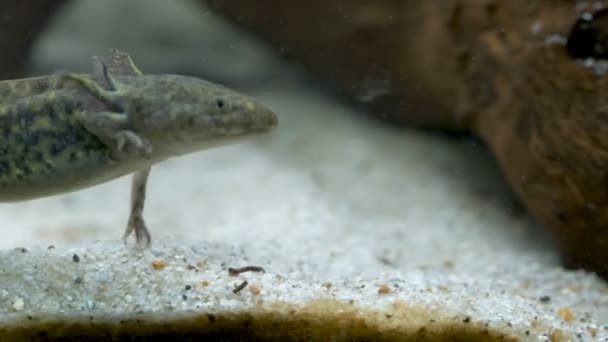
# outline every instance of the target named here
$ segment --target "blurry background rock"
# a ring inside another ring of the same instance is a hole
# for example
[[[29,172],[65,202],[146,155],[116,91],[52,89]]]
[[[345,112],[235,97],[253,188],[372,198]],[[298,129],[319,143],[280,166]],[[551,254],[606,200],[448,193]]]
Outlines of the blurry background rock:
[[[17,10],[16,15],[9,9],[4,12],[8,27],[27,32],[30,39],[24,40],[15,34],[13,41],[20,41],[20,46],[1,47],[22,56],[27,53],[28,59],[19,59],[29,62],[28,74],[39,74],[57,71],[68,65],[75,70],[89,72],[91,65],[90,54],[104,54],[109,45],[129,51],[136,58],[141,69],[148,73],[184,73],[243,88],[264,83],[272,77],[274,71],[267,57],[270,52],[247,40],[238,39],[238,30],[225,26],[221,35],[208,35],[204,32],[212,32],[222,21],[194,1],[180,1],[178,5],[172,6],[161,0],[114,2],[109,5],[103,2],[89,1],[63,2],[43,2],[25,5],[14,6]],[[38,25],[45,24],[50,21],[51,25],[37,36]],[[15,26],[14,21],[29,29],[25,30]],[[37,43],[30,49],[25,50],[22,46]],[[40,13],[40,17],[35,17],[29,13]],[[95,13],[92,17],[83,13]],[[21,12],[30,14],[30,17],[21,14]],[[7,71],[12,64],[7,64]]]
[[[209,5],[236,23],[274,43],[277,48],[301,62],[319,78],[331,82],[342,92],[378,116],[398,122],[436,128],[471,131],[485,141],[494,154],[511,185],[535,218],[555,233],[567,265],[587,268],[608,276],[608,108],[608,75],[599,75],[570,56],[563,42],[583,13],[597,11],[605,2],[567,1],[411,1],[318,0],[287,4],[278,0],[247,2],[208,0]],[[593,18],[600,23],[591,26],[578,42],[600,48],[606,45],[605,18]]]
[[[28,61],[32,44],[36,39],[41,31],[46,28],[47,23],[59,6],[67,1],[59,0],[40,1],[32,0],[8,0],[0,2],[0,79],[7,79],[21,76]]]

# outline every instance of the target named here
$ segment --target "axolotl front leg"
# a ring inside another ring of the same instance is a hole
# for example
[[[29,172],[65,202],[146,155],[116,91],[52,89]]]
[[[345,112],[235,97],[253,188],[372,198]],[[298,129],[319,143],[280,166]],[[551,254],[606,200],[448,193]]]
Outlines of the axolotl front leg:
[[[76,114],[83,127],[96,136],[110,148],[110,157],[116,159],[127,158],[133,153],[149,157],[153,154],[151,144],[132,130],[130,126],[133,121],[132,114],[127,111],[123,112],[88,112],[84,111]],[[126,240],[131,233],[135,232],[136,244],[142,247],[149,247],[151,240],[151,236],[146,226],[143,216],[143,211],[146,193],[147,182],[151,167],[135,172],[132,182],[129,217],[123,238]],[[114,90],[107,90],[89,78],[77,74],[65,73],[63,77],[76,82],[105,103],[116,103],[119,92],[104,66],[103,72],[105,79],[113,86]]]
[[[146,170],[136,172],[132,179],[130,206],[130,213],[126,230],[122,239],[126,240],[130,234],[134,231],[137,244],[143,247],[148,247],[151,241],[151,236],[146,226],[143,216],[144,205],[146,194],[147,182],[151,169],[151,168],[144,169]]]
[[[150,157],[152,150],[151,144],[145,140],[132,130],[132,126],[134,121],[133,115],[138,115],[135,113],[130,113],[127,109],[122,112],[96,112],[84,111],[77,113],[79,119],[84,128],[92,133],[105,143],[112,148],[113,157],[117,158],[128,150],[131,150],[144,156]],[[108,73],[107,69],[103,65],[102,74],[105,79],[111,86],[113,90],[107,90],[93,80],[80,74],[68,73],[62,75],[63,79],[68,79],[76,82],[101,101],[114,107],[119,107],[120,100],[123,95],[119,88],[120,86]]]

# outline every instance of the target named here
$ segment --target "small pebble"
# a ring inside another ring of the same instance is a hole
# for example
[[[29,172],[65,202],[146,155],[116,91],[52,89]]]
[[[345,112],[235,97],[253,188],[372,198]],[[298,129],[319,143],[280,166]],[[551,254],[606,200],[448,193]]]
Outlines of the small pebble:
[[[80,257],[76,254],[74,254],[72,258],[73,262],[78,263],[80,262]]]
[[[378,289],[378,294],[386,294],[391,292],[391,288],[386,285],[381,285]]]
[[[249,290],[251,294],[255,296],[256,295],[260,294],[261,290],[261,289],[258,285],[254,284],[250,284],[248,287]]]
[[[572,321],[574,318],[574,317],[572,313],[568,308],[564,307],[560,308],[559,308],[558,312],[561,318],[568,322]]]
[[[597,328],[589,327],[588,330],[591,336],[591,337],[595,338],[597,335]]]
[[[156,261],[152,261],[151,266],[156,270],[161,270],[165,268],[168,264],[166,261],[158,260],[154,260]]]
[[[563,333],[560,329],[556,329],[548,336],[550,342],[559,342],[564,341],[563,337]]]
[[[21,298],[16,298],[12,306],[12,308],[16,311],[21,311],[24,307],[24,300]]]

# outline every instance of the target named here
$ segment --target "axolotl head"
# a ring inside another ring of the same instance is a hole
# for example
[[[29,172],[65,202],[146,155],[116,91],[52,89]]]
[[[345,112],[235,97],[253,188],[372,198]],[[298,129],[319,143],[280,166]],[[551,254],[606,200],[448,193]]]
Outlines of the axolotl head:
[[[123,81],[123,85],[137,93],[129,107],[138,114],[134,115],[134,129],[142,133],[143,137],[149,139],[156,152],[165,155],[179,155],[217,146],[241,141],[245,137],[259,135],[270,131],[278,125],[277,114],[251,97],[217,84],[193,77],[177,75],[140,75]]]

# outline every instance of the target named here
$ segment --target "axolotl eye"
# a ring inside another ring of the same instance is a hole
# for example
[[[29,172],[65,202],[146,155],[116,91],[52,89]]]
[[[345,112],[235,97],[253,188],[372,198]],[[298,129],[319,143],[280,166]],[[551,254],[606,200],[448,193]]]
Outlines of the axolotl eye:
[[[238,100],[236,101],[230,96],[223,96],[219,95],[219,96],[213,98],[209,104],[214,110],[218,114],[225,114],[239,108]]]

